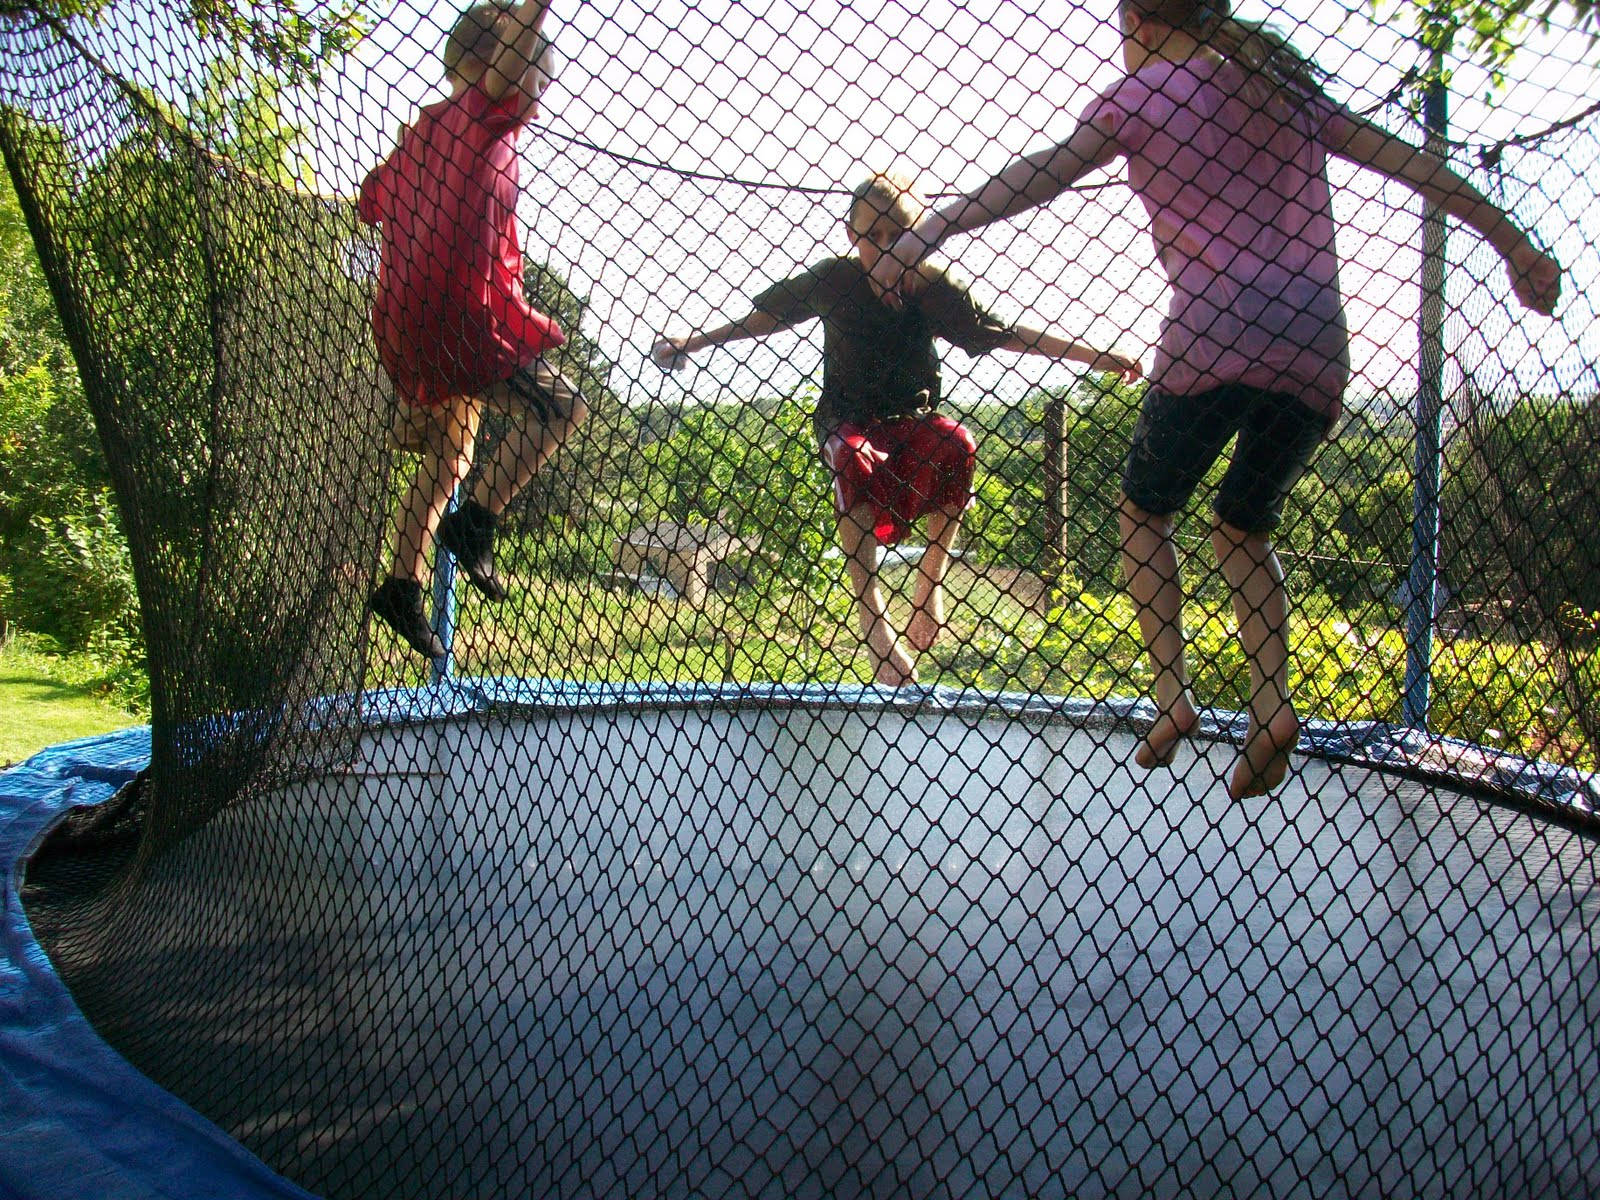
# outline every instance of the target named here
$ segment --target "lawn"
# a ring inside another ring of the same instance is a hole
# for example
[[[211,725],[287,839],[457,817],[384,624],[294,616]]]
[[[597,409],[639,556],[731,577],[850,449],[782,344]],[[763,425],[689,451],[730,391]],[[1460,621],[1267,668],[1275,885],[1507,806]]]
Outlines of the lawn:
[[[500,609],[465,594],[459,616],[456,644],[458,670],[468,676],[552,675],[589,682],[867,682],[871,666],[855,634],[852,607],[840,580],[825,581],[813,590],[795,589],[776,579],[730,593],[712,592],[700,606],[640,591],[608,590],[589,580],[511,573],[512,600]],[[921,683],[1087,698],[1147,695],[1151,675],[1125,594],[1050,593],[1029,573],[961,562],[950,571],[948,633],[918,666]],[[1597,768],[1597,746],[1586,736],[1572,706],[1600,687],[1600,664],[1591,656],[1571,662],[1546,644],[1465,630],[1440,632],[1433,645],[1432,731],[1590,771]],[[1316,592],[1296,598],[1291,619],[1291,686],[1304,716],[1347,721],[1396,721],[1407,662],[1398,609],[1371,603],[1358,613]],[[1195,695],[1205,705],[1240,711],[1248,704],[1248,674],[1226,595],[1217,588],[1189,599],[1185,611]],[[380,629],[370,684],[420,684],[426,677],[421,662]],[[894,620],[903,629],[908,609],[909,572],[886,571]]]
[[[81,656],[64,656],[48,653],[29,639],[17,638],[0,647],[0,712],[5,713],[0,725],[0,767],[21,761],[41,749],[57,743],[145,723],[146,716],[119,703],[110,692],[98,663]]]

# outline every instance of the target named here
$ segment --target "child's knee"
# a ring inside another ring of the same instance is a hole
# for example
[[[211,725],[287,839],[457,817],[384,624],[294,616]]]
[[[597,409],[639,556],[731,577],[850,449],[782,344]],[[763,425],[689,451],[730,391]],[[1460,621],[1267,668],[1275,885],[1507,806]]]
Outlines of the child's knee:
[[[1212,548],[1219,562],[1226,562],[1238,551],[1246,551],[1251,562],[1262,560],[1272,549],[1270,531],[1250,530],[1231,522],[1220,516],[1214,516],[1211,531]]]
[[[1119,515],[1123,538],[1127,538],[1141,532],[1148,532],[1163,536],[1170,536],[1174,529],[1174,515],[1170,512],[1155,511],[1124,493],[1119,504]]]

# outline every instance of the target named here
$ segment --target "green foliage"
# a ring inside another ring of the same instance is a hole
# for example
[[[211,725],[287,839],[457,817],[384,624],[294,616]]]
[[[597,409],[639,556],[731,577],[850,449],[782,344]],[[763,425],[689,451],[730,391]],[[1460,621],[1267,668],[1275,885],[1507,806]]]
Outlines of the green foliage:
[[[330,3],[298,4],[290,0],[189,0],[177,11],[184,25],[218,47],[219,58],[233,58],[244,54],[293,85],[315,78],[323,67],[347,54],[363,37],[370,22],[370,7],[366,0],[340,0]],[[35,17],[64,21],[75,18],[98,19],[111,9],[113,0],[0,0],[0,18]]]
[[[1067,443],[1066,495],[1060,500],[1065,518],[1069,573],[1086,589],[1104,593],[1120,588],[1117,518],[1123,459],[1133,431],[1143,393],[1142,385],[1126,386],[1113,376],[1085,376],[1063,397],[1037,392],[1015,407],[989,407],[961,416],[979,443],[976,501],[963,527],[963,544],[981,560],[1034,571],[1043,570],[1050,510],[1044,493],[1045,409],[1058,398],[1066,401],[1065,432]]]
[[[132,657],[139,642],[137,596],[127,544],[110,491],[98,491],[83,498],[69,510],[53,515],[37,514],[31,522],[36,554],[10,571],[13,606],[19,622],[53,637],[70,650],[94,649],[109,657]]]
[[[819,460],[811,420],[814,398],[789,397],[741,404],[704,406],[684,413],[673,432],[645,448],[642,456],[649,506],[635,513],[640,522],[662,518],[682,523],[712,524],[760,542],[758,561],[767,572],[802,588],[838,571],[825,567],[823,556],[835,541],[830,479]]]
[[[1448,450],[1442,507],[1450,516],[1442,532],[1442,557],[1449,577],[1467,602],[1484,603],[1499,596],[1514,606],[1517,624],[1532,634],[1543,633],[1569,613],[1587,613],[1600,609],[1600,544],[1595,540],[1600,514],[1600,397],[1582,402],[1525,398],[1504,411],[1480,410],[1457,432]]]
[[[1424,49],[1442,58],[1459,49],[1490,71],[1495,87],[1505,86],[1504,70],[1534,28],[1547,29],[1559,18],[1564,18],[1574,29],[1589,35],[1592,44],[1600,28],[1600,6],[1593,0],[1372,0],[1373,13],[1382,20],[1396,15]],[[1431,68],[1415,73],[1419,86],[1435,78],[1448,84],[1449,71],[1436,74]]]
[[[139,656],[138,606],[126,544],[112,497],[105,461],[13,190],[6,180],[0,183],[0,590],[6,619],[54,638],[70,651],[98,645],[105,654]]]

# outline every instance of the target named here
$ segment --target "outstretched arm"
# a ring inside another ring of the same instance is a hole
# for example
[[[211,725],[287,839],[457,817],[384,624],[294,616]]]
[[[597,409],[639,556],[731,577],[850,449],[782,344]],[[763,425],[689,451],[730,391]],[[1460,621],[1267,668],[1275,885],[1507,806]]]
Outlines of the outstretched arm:
[[[1113,159],[1117,147],[1108,134],[1091,123],[1083,123],[1064,143],[1017,159],[976,190],[924,215],[911,230],[900,237],[875,265],[872,278],[886,297],[917,289],[913,269],[943,242],[958,234],[970,232],[1046,203],[1060,195],[1089,171]]]
[[[1023,353],[1030,353],[1057,359],[1082,363],[1095,370],[1117,372],[1124,382],[1131,383],[1142,377],[1142,369],[1138,361],[1112,352],[1101,352],[1046,331],[1019,325],[1013,327],[1013,337],[999,349]]]
[[[1359,117],[1349,116],[1350,131],[1343,141],[1330,146],[1335,153],[1405,185],[1479,233],[1500,253],[1507,265],[1515,295],[1526,307],[1547,315],[1552,312],[1560,295],[1560,264],[1530,242],[1526,233],[1502,210],[1455,171],[1438,155],[1409,145],[1378,126]]]
[[[482,78],[482,87],[492,101],[499,101],[516,90],[529,91],[522,84],[533,66],[540,35],[548,10],[549,0],[526,0],[510,9],[502,29],[501,41]],[[527,101],[530,105],[537,100],[537,95],[527,95]]]
[[[700,330],[674,337],[662,336],[653,347],[652,360],[663,369],[682,370],[687,364],[687,356],[698,351],[740,339],[764,337],[784,327],[784,322],[772,314],[756,309],[742,319],[707,330]]]

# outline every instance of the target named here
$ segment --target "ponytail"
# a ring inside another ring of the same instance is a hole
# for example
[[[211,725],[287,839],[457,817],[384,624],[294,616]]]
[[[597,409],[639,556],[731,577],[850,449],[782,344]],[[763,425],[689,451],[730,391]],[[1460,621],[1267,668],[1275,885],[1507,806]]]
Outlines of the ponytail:
[[[1245,96],[1259,107],[1286,101],[1297,107],[1309,100],[1323,97],[1328,74],[1263,22],[1246,21],[1232,16],[1230,0],[1121,0],[1124,10],[1180,30],[1243,68],[1249,77]]]

